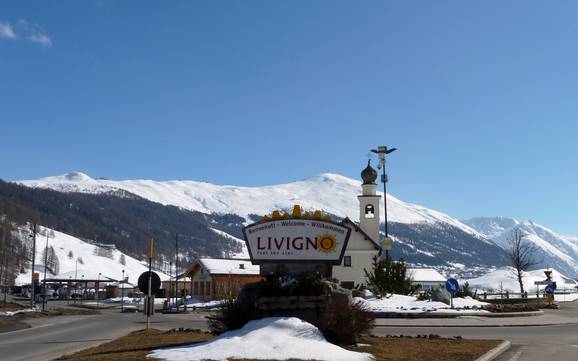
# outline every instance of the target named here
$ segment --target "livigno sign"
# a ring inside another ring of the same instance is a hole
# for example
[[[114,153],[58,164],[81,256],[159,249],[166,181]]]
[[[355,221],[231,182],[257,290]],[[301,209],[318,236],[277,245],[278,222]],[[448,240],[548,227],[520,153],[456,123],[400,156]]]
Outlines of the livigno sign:
[[[259,264],[273,262],[321,262],[333,264],[340,264],[351,232],[350,228],[327,220],[299,218],[290,218],[267,220],[261,221],[248,226],[243,229],[245,239],[253,264]]]

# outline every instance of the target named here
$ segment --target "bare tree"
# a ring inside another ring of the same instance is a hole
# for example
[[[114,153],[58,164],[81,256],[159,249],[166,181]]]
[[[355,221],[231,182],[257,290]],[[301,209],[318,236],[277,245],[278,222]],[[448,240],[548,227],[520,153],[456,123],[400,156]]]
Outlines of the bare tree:
[[[514,269],[513,271],[518,281],[520,288],[520,292],[524,295],[524,288],[523,284],[524,272],[538,263],[532,254],[537,251],[537,247],[532,244],[525,239],[526,235],[519,228],[515,228],[508,237],[509,247],[507,251],[511,264]]]

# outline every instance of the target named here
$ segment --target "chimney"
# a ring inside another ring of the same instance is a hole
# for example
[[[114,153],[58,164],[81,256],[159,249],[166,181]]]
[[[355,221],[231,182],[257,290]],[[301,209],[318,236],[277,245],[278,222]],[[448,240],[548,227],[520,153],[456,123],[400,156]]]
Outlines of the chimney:
[[[239,264],[239,268],[241,269],[245,269],[244,265],[245,266],[244,264]]]

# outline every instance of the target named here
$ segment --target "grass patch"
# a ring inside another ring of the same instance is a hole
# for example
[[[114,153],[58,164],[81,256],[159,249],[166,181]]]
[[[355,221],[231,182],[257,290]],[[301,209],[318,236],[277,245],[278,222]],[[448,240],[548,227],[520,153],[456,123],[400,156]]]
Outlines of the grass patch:
[[[472,361],[498,345],[502,341],[490,340],[467,340],[459,338],[443,338],[433,335],[427,336],[425,335],[421,337],[378,337],[372,336],[363,338],[360,344],[365,344],[370,346],[352,347],[348,347],[349,350],[374,354],[376,361],[388,361],[392,360],[401,361]]]
[[[496,313],[513,312],[525,312],[538,311],[541,309],[558,309],[558,305],[554,304],[552,305],[537,303],[527,303],[507,304],[503,304],[496,303],[483,306],[488,311]]]
[[[206,341],[213,337],[211,334],[196,330],[162,331],[153,329],[147,332],[143,330],[133,332],[128,335],[101,345],[58,358],[57,360],[96,361],[108,360],[123,361],[147,360],[146,356],[153,350],[161,347],[176,346]]]
[[[5,317],[3,316],[1,317],[0,318],[0,333],[13,331],[26,328],[29,328],[30,326],[14,316]]]
[[[2,302],[0,305],[0,312],[2,312],[11,311],[11,312],[27,308],[19,304],[9,302],[4,305]]]
[[[362,338],[361,343],[368,346],[352,347],[347,347],[349,350],[374,354],[376,361],[388,361],[392,360],[403,361],[471,361],[498,345],[501,341],[491,340],[466,340],[459,338],[440,338],[432,335],[420,337],[377,337],[371,336]],[[150,330],[149,333],[141,330],[101,345],[58,358],[57,360],[100,361],[106,360],[125,361],[150,360],[145,357],[153,350],[162,347],[177,346],[206,341],[212,338],[211,334],[196,330],[176,330],[168,331]],[[235,361],[258,361],[249,359],[235,359]]]

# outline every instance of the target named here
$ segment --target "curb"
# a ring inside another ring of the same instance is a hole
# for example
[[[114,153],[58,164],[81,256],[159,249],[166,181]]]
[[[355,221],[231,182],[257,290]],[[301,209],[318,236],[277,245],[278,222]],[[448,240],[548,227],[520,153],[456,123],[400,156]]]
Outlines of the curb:
[[[503,353],[510,348],[511,344],[510,341],[503,341],[501,344],[487,352],[483,355],[476,359],[475,361],[490,361],[495,359]]]
[[[540,316],[544,314],[540,309],[539,311],[519,312],[495,313],[469,313],[465,312],[461,313],[431,312],[402,313],[396,312],[373,312],[376,318],[383,319],[401,319],[399,318],[408,319],[425,319],[440,318],[438,319],[449,318],[474,317],[487,318],[497,318],[520,317],[525,317]]]
[[[569,323],[552,323],[520,324],[516,325],[512,324],[468,324],[462,325],[432,324],[417,324],[419,325],[399,324],[375,325],[374,328],[388,328],[392,327],[405,328],[492,328],[523,327],[538,327],[549,326],[572,325],[578,325],[578,322],[571,322]]]

